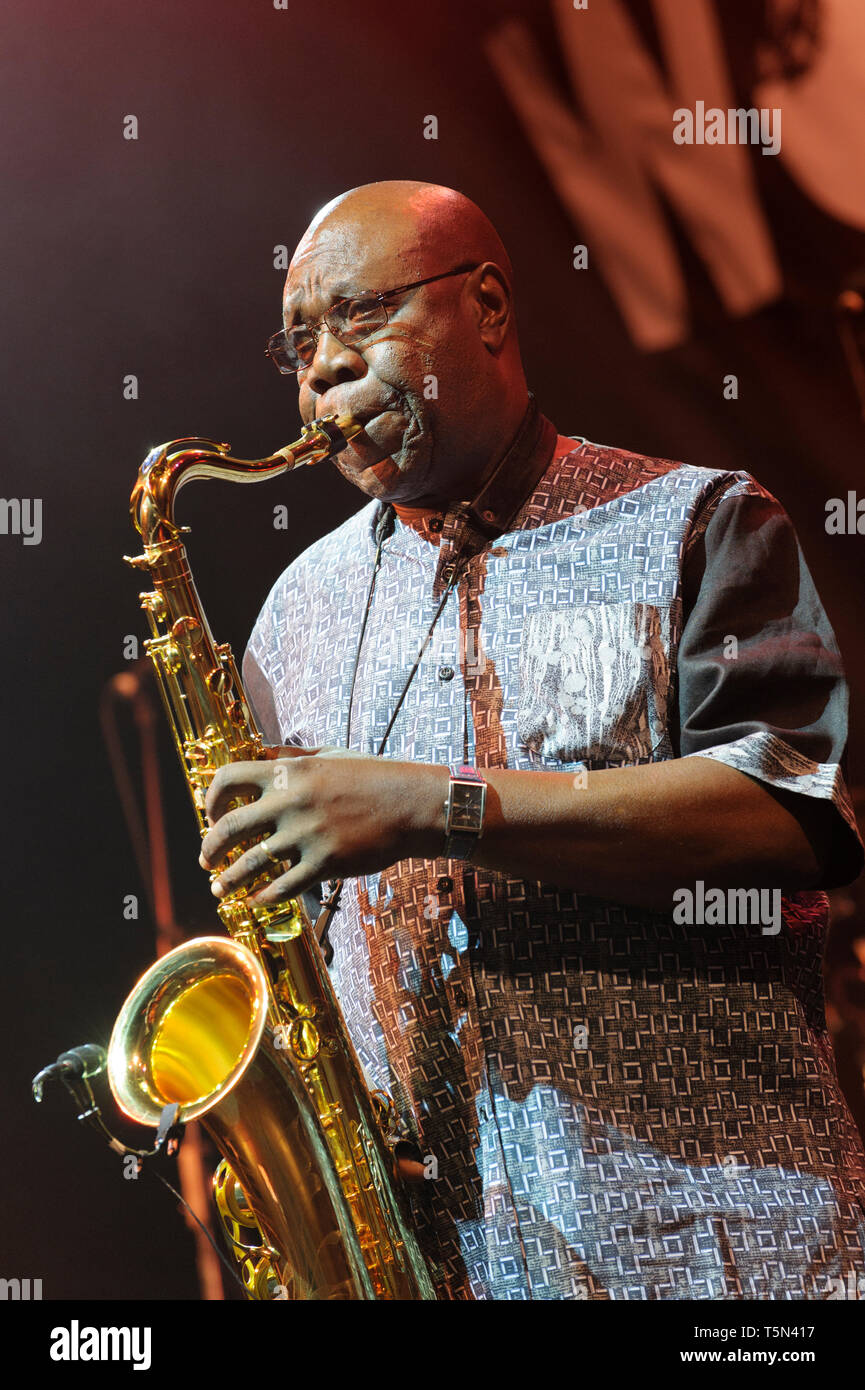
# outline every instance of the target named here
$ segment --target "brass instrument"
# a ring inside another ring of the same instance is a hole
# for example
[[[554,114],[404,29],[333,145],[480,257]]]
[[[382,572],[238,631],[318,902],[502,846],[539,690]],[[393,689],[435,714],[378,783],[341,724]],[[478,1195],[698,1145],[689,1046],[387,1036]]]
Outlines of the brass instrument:
[[[383,1132],[394,1111],[387,1097],[369,1094],[310,921],[300,901],[253,905],[242,888],[221,898],[217,910],[228,935],[191,940],[160,958],[134,987],[117,1019],[109,1046],[108,1075],[112,1093],[125,1114],[145,1125],[157,1126],[166,1104],[179,1103],[179,1120],[201,1119],[223,1157],[214,1179],[216,1204],[250,1299],[435,1299],[430,1272],[404,1211],[393,1146],[395,1135]],[[154,588],[140,596],[153,635],[145,647],[153,662],[203,837],[207,829],[204,808],[207,789],[218,766],[263,757],[263,740],[247,703],[229,645],[216,645],[196,591],[174,510],[175,496],[186,483],[203,477],[254,483],[334,455],[362,428],[351,416],[324,418],[305,428],[299,440],[265,459],[232,459],[228,446],[197,438],[177,440],[151,451],[141,468],[131,499],[131,517],[144,542],[144,553],[126,562],[149,573]],[[283,872],[277,865],[266,867],[255,883],[256,890]]]

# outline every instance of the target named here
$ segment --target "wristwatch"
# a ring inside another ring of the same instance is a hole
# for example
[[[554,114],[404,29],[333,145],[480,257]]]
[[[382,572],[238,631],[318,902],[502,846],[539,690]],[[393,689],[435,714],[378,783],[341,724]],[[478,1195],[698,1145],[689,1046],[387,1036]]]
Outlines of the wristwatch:
[[[444,804],[446,819],[446,837],[443,858],[469,859],[482,834],[487,788],[487,783],[478,770],[468,765],[453,764],[450,768],[450,780],[447,800]]]

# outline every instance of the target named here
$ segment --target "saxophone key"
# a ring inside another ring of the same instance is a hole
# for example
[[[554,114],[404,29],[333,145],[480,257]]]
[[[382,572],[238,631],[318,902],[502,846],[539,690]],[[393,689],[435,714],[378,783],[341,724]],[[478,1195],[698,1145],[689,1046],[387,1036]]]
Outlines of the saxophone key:
[[[175,620],[170,629],[172,637],[178,642],[185,640],[192,646],[199,645],[203,637],[203,630],[201,622],[192,615],[183,615]]]
[[[230,685],[230,677],[228,672],[222,667],[217,667],[210,670],[205,678],[207,687],[212,693],[221,695],[226,693]]]

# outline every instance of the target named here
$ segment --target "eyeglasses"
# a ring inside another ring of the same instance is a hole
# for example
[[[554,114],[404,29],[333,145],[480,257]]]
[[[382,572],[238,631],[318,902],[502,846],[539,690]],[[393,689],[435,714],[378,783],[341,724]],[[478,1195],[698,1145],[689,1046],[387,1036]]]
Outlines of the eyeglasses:
[[[299,325],[276,333],[268,340],[265,351],[281,373],[287,375],[299,372],[312,365],[323,324],[342,345],[350,346],[363,342],[388,324],[388,312],[385,301],[408,291],[441,279],[473,271],[481,262],[461,265],[449,271],[378,293],[364,293],[338,300],[315,325]]]

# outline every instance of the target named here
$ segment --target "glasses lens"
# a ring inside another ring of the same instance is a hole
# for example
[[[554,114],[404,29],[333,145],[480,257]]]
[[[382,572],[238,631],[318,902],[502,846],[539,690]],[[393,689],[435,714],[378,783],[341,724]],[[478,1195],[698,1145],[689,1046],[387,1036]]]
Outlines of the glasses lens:
[[[344,299],[334,305],[323,320],[330,332],[343,344],[348,345],[361,341],[387,324],[387,313],[379,297],[372,296]],[[307,328],[300,326],[287,330],[281,330],[268,340],[266,351],[282,374],[296,373],[312,364],[316,349],[316,336]]]
[[[292,329],[287,333],[282,329],[268,340],[266,351],[282,374],[295,373],[312,362],[315,352],[315,341],[313,335],[306,329]]]
[[[360,341],[387,324],[387,313],[379,297],[360,297],[344,300],[337,304],[329,311],[324,320],[328,328],[342,343],[347,345]]]

